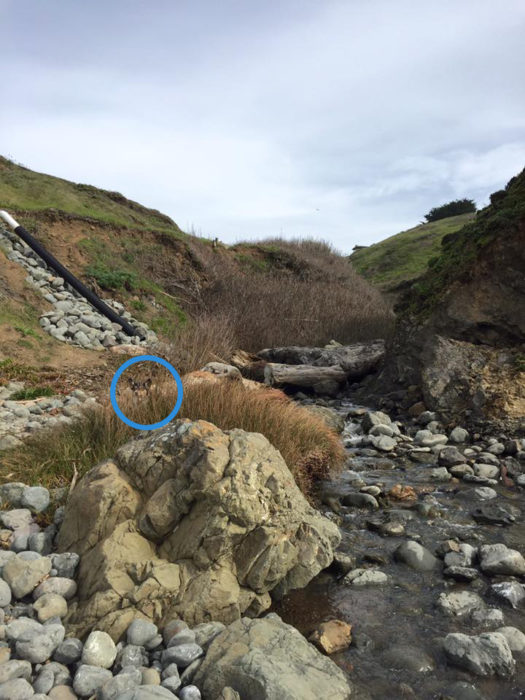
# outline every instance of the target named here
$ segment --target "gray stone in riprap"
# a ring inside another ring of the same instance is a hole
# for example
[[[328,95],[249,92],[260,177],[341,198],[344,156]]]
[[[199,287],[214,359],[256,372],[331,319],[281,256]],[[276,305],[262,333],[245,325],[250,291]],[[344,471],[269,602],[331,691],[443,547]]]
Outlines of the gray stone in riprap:
[[[120,695],[119,700],[173,700],[175,695],[169,690],[161,686],[143,685],[131,690],[125,691]]]
[[[77,585],[74,580],[57,576],[53,576],[42,582],[34,591],[33,595],[36,600],[42,595],[50,593],[60,595],[69,601],[75,594],[77,590]]]
[[[50,495],[48,489],[38,486],[29,486],[24,489],[20,500],[21,506],[29,509],[32,511],[37,513],[45,511],[49,505],[50,501]]]
[[[44,666],[36,678],[33,683],[33,687],[36,693],[47,694],[53,687],[55,683],[55,677],[52,669]]]
[[[104,667],[81,664],[76,671],[73,682],[73,689],[78,696],[85,697],[90,697],[96,693],[102,686],[113,678],[112,672]]]
[[[190,644],[196,642],[196,636],[194,631],[190,629],[186,629],[188,630],[183,630],[174,635],[170,640],[167,645],[168,649],[173,646],[177,646],[183,644]]]
[[[55,651],[53,656],[54,660],[67,666],[79,661],[82,655],[83,643],[78,638],[68,638],[61,642]]]
[[[27,548],[32,551],[35,551],[44,556],[51,554],[53,547],[54,534],[50,531],[45,532],[40,532],[29,535],[27,544]]]
[[[18,508],[12,510],[1,512],[0,519],[5,527],[15,530],[22,528],[31,524],[33,520],[33,517],[30,510],[26,508]]]
[[[174,694],[176,694],[182,684],[178,675],[173,675],[166,678],[161,681],[161,686],[169,690]]]
[[[106,632],[100,631],[92,631],[89,635],[85,642],[82,654],[82,663],[88,666],[95,666],[107,669],[113,665],[117,654],[117,650],[115,644],[110,636]]]
[[[190,643],[186,644],[182,644],[169,648],[162,652],[162,664],[167,665],[174,662],[179,668],[183,668],[187,666],[198,658],[203,655],[203,649],[198,645],[194,643]]]
[[[135,678],[129,674],[117,675],[110,679],[99,688],[97,692],[97,700],[118,700],[125,691],[134,689],[141,683],[141,675],[139,671],[139,682],[137,683]]]
[[[16,652],[19,657],[28,661],[34,664],[40,664],[50,659],[57,645],[52,636],[43,631],[29,635],[27,635],[16,642]]]
[[[4,580],[8,583],[15,598],[20,599],[32,592],[42,580],[51,571],[51,560],[46,557],[40,557],[34,560],[25,560],[19,553],[16,556],[10,559],[4,567],[2,573]]]
[[[18,678],[23,678],[27,680],[31,680],[32,670],[31,664],[29,661],[12,659],[0,664],[0,685],[10,680]]]
[[[43,628],[43,625],[35,620],[24,616],[21,616],[13,620],[6,626],[5,633],[8,641],[15,642],[21,639],[25,638],[29,635],[41,632]]]
[[[148,662],[148,655],[144,648],[145,647],[130,644],[126,644],[117,654],[116,661],[116,666],[121,668],[132,667],[137,667],[146,665]]]
[[[180,700],[201,700],[202,697],[200,691],[197,686],[192,685],[188,685],[183,688],[179,691],[178,696]]]
[[[28,700],[34,696],[34,692],[32,686],[27,680],[20,678],[5,682],[0,687],[0,700]]]
[[[51,554],[51,558],[53,567],[57,572],[57,577],[72,579],[74,578],[80,559],[79,554],[72,552],[58,553]],[[64,511],[62,506],[62,516]]]
[[[66,616],[68,610],[67,601],[61,596],[50,592],[39,597],[33,606],[37,614],[39,621],[43,623],[53,617],[62,618]]]
[[[135,619],[130,625],[127,630],[127,640],[129,644],[140,646],[144,646],[158,634],[158,629],[156,625],[150,622],[140,619]]]
[[[4,507],[9,505],[9,508],[20,508],[20,501],[23,491],[27,485],[20,482],[10,482],[5,484],[0,485],[0,501]]]
[[[8,584],[4,580],[0,579],[0,607],[3,608],[10,604],[12,597],[11,590]]]

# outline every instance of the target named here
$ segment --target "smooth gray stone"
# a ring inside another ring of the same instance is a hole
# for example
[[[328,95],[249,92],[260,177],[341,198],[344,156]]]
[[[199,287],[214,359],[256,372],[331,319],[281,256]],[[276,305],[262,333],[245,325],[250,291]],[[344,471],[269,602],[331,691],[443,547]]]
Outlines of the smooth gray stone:
[[[22,506],[28,508],[32,511],[37,513],[45,511],[49,505],[50,501],[50,495],[48,489],[38,486],[28,486],[23,490],[20,502]]]
[[[394,557],[396,561],[401,561],[417,571],[429,571],[439,567],[439,560],[427,549],[417,542],[410,540],[403,543],[395,550]]]
[[[68,666],[80,660],[81,656],[82,656],[83,644],[78,638],[68,638],[61,642],[55,651],[53,657],[55,661]]]
[[[85,697],[90,697],[98,691],[102,686],[113,678],[112,672],[110,670],[96,666],[81,664],[76,671],[73,683],[73,689],[78,696]]]
[[[34,696],[34,692],[32,687],[28,681],[21,678],[7,681],[7,682],[0,685],[0,700],[28,700]]]
[[[178,667],[184,668],[204,654],[203,649],[195,643],[191,644],[182,644],[165,650],[162,654],[162,661],[163,665],[167,665],[170,663],[176,663]]]
[[[144,646],[159,633],[156,625],[150,622],[140,619],[134,619],[127,629],[127,640],[129,644],[140,646]]]

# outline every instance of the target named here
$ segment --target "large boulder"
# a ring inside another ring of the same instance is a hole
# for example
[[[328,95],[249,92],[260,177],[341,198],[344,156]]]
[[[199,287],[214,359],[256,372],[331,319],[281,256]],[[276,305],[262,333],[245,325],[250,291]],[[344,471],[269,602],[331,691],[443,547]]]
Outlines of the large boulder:
[[[223,687],[229,686],[240,694],[241,698],[253,700],[314,700],[328,697],[332,700],[345,700],[351,696],[351,688],[343,672],[329,659],[316,650],[295,628],[282,622],[277,615],[271,614],[261,620],[244,618],[233,623],[213,640],[194,679],[195,683],[203,692],[205,698],[218,698]]]
[[[307,503],[279,452],[262,435],[236,430],[224,432],[206,421],[176,421],[165,429],[129,442],[118,450],[114,460],[97,465],[77,485],[69,498],[59,537],[59,550],[80,553],[78,601],[70,606],[70,622],[79,634],[95,626],[118,638],[136,615],[157,622],[178,615],[191,625],[213,620],[229,623],[246,613],[256,615],[270,606],[272,596],[278,598],[295,588],[303,587],[331,562],[340,537],[339,529]]]

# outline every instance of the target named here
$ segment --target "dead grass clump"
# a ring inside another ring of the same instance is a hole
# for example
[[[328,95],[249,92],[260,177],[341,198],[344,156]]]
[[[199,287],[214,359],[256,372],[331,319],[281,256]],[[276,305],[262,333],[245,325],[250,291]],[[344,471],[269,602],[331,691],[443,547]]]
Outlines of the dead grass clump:
[[[246,390],[239,382],[224,382],[220,385],[205,383],[187,386],[179,417],[193,420],[204,419],[224,430],[240,428],[246,431],[262,433],[281,453],[302,492],[309,496],[313,481],[338,469],[344,461],[344,449],[338,437],[321,419],[290,400],[280,392],[267,389]],[[53,487],[67,485],[76,473],[80,476],[97,463],[114,455],[119,446],[139,433],[121,422],[109,405],[87,410],[82,419],[61,428],[39,433],[21,447],[4,453],[0,459],[2,477],[6,480],[18,479]],[[176,400],[176,389],[170,386],[154,387],[138,402],[123,393],[120,405],[125,414],[135,421],[144,424],[150,424],[162,420],[171,410]]]
[[[202,367],[210,361],[228,361],[236,347],[236,336],[231,319],[223,311],[215,314],[203,313],[197,316],[186,325],[178,329],[167,344],[160,349],[161,354],[165,356],[181,375],[186,374]]]

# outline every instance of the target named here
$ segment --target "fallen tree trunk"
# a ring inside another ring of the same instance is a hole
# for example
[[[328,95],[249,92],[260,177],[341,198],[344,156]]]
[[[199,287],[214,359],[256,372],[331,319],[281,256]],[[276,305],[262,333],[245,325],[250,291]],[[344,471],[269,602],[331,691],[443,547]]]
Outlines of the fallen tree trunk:
[[[291,365],[275,363],[267,363],[264,369],[264,375],[265,383],[271,386],[281,386],[285,385],[310,389],[312,389],[315,393],[323,395],[335,395],[346,381],[347,377],[347,372],[338,366],[324,367],[318,367],[310,365]]]
[[[318,367],[339,366],[361,376],[376,368],[384,356],[385,350],[384,340],[375,340],[364,343],[358,343],[346,346],[326,347],[310,347],[292,346],[272,348],[261,350],[258,354],[259,358],[272,363],[278,363],[292,365],[310,365]]]

